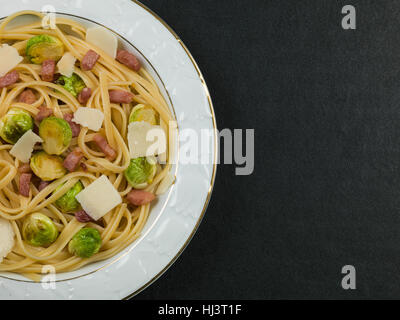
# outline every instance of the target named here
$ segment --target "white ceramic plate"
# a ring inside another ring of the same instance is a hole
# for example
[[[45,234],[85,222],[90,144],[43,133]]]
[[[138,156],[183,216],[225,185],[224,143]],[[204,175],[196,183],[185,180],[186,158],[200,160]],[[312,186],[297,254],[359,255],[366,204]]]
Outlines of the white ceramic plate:
[[[10,1],[0,0],[0,16],[4,17],[22,10],[50,11],[54,10],[59,14],[78,21],[87,26],[98,24],[105,26],[118,34],[123,45],[136,52],[146,69],[150,71],[157,82],[166,100],[176,115],[178,126],[178,134],[182,139],[182,132],[189,129],[201,136],[201,130],[206,129],[211,132],[208,151],[199,152],[198,159],[210,159],[198,164],[183,164],[179,162],[179,142],[177,146],[176,165],[174,169],[176,173],[176,183],[153,207],[148,221],[141,237],[128,248],[111,259],[93,264],[74,272],[64,273],[56,275],[55,289],[29,281],[18,275],[7,273],[0,273],[0,299],[122,299],[133,296],[148,286],[166,271],[182,252],[194,234],[201,221],[210,198],[216,173],[217,151],[217,134],[215,117],[209,93],[200,71],[192,56],[179,38],[166,23],[142,4],[136,1],[124,0],[16,0]],[[15,22],[21,24],[27,23],[32,17],[26,16]]]

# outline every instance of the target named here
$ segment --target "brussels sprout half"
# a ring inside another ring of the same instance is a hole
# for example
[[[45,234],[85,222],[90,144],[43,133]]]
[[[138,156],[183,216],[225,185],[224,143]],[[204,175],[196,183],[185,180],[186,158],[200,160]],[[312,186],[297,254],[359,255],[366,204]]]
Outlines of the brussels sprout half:
[[[82,90],[86,87],[86,85],[82,79],[76,74],[75,73],[70,77],[62,76],[57,79],[56,83],[61,86],[75,97],[77,97]]]
[[[34,124],[33,120],[29,113],[21,109],[13,108],[8,111],[8,112],[0,121],[0,135],[2,139],[9,143],[14,144],[28,131],[32,129]]]
[[[34,246],[48,246],[56,240],[58,236],[58,231],[55,225],[52,220],[45,215],[40,213],[33,213],[26,218],[23,224],[22,229],[22,234],[25,241]]]
[[[151,107],[146,105],[140,104],[136,106],[135,106],[132,111],[129,118],[129,123],[134,122],[144,121],[150,123],[151,125],[155,125],[159,124],[159,119],[158,115],[155,110]]]
[[[30,166],[35,175],[44,181],[51,181],[63,177],[67,172],[63,165],[63,161],[61,157],[49,155],[45,152],[41,151],[33,155],[30,161]]]
[[[157,169],[157,163],[155,157],[139,157],[141,158],[131,159],[129,167],[124,172],[125,177],[130,185],[136,189],[143,189],[147,187],[152,181],[156,173]]]
[[[79,181],[62,196],[55,202],[56,206],[64,213],[73,212],[75,212],[80,206],[79,202],[75,199],[75,196],[81,192],[84,188],[83,184]],[[57,192],[62,186],[62,185],[57,188],[56,188],[54,192]]]
[[[74,235],[70,242],[69,241],[68,249],[70,253],[82,258],[88,258],[92,256],[98,252],[100,248],[102,243],[101,236],[98,230],[93,228],[83,228],[78,232]]]
[[[38,35],[28,40],[26,48],[26,54],[30,61],[35,64],[42,64],[46,60],[53,60],[57,61],[61,59],[64,53],[64,44],[57,38],[52,36],[46,35]]]
[[[72,138],[72,131],[70,126],[67,121],[63,119],[55,117],[48,117],[41,122],[39,126],[39,134],[43,141],[43,148],[48,154],[53,155],[60,155],[67,150],[71,142]]]

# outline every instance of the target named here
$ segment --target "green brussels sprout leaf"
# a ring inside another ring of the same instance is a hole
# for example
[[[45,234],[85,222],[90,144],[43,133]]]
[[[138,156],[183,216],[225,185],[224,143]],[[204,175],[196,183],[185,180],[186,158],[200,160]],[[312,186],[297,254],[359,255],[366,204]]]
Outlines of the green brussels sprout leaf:
[[[0,121],[0,135],[2,139],[9,143],[14,144],[28,131],[33,129],[34,122],[32,118],[29,113],[21,109],[12,108],[3,117]]]
[[[33,213],[26,218],[23,224],[22,229],[22,234],[25,241],[34,246],[48,246],[56,240],[58,236],[58,231],[55,225],[52,220],[45,215],[40,213]]]
[[[131,159],[129,167],[125,170],[124,174],[126,178],[130,185],[136,189],[143,189],[147,187],[152,181],[156,173],[157,169],[157,163],[154,157],[139,157],[141,158]]]
[[[46,35],[39,35],[35,36],[28,40],[26,48],[26,54],[30,61],[35,64],[42,64],[46,60],[53,60],[57,61],[60,60],[64,53],[64,44],[57,38],[52,36]]]
[[[48,154],[53,155],[60,155],[67,150],[71,142],[72,138],[72,131],[67,121],[63,119],[58,118],[54,117],[48,117],[41,122],[39,126],[39,134],[43,141],[43,148]]]
[[[158,115],[155,110],[151,107],[146,105],[140,104],[136,106],[135,106],[132,111],[129,118],[129,123],[134,122],[138,122],[143,121],[147,122],[152,125],[155,125],[159,124],[159,119]]]
[[[68,249],[70,253],[82,258],[89,258],[98,252],[100,248],[102,243],[101,236],[98,230],[91,228],[83,228],[78,232],[74,235],[70,242],[69,241]]]
[[[62,76],[57,79],[56,84],[60,85],[61,86],[75,97],[77,97],[82,90],[86,87],[86,85],[82,79],[76,74],[75,73],[70,77]]]
[[[45,152],[41,151],[33,155],[30,161],[30,166],[35,175],[44,181],[51,181],[63,177],[67,172],[63,165],[63,160],[58,156],[49,155]]]
[[[75,198],[75,196],[81,192],[84,188],[83,184],[79,181],[62,196],[55,202],[56,205],[63,213],[74,212],[81,207],[79,203]],[[56,188],[54,192],[57,192],[62,186],[62,185],[57,188]]]

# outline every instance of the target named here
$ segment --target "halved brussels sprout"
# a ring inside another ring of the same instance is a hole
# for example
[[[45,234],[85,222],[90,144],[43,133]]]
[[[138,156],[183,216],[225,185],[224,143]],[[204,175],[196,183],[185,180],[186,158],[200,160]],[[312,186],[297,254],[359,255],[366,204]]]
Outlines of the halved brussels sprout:
[[[125,170],[124,174],[126,178],[130,185],[136,189],[143,189],[147,187],[152,181],[156,173],[157,169],[157,163],[155,157],[139,157],[141,158],[131,159],[129,167]]]
[[[61,59],[64,53],[64,44],[57,38],[52,36],[46,35],[38,35],[28,40],[26,48],[26,54],[32,63],[37,64],[42,64],[46,60],[53,60],[57,61]]]
[[[155,125],[159,124],[159,118],[157,112],[151,107],[146,105],[140,104],[136,106],[135,106],[132,111],[129,118],[129,123],[134,122],[144,121],[150,123],[151,125]]]
[[[39,126],[39,134],[43,141],[43,148],[48,154],[53,155],[60,155],[67,150],[71,142],[72,138],[72,131],[67,121],[63,119],[55,117],[48,117],[41,122]]]
[[[63,177],[67,172],[63,165],[63,161],[61,157],[57,156],[49,155],[45,152],[41,151],[33,155],[30,161],[30,166],[35,175],[44,181],[51,181]]]
[[[80,206],[79,202],[75,199],[75,196],[81,192],[84,188],[83,184],[79,181],[62,196],[55,202],[56,206],[64,213],[73,212],[75,212]],[[62,186],[62,185],[57,188],[56,188],[54,192],[57,192]]]
[[[74,235],[70,242],[69,241],[68,249],[70,253],[82,258],[88,258],[92,256],[98,252],[100,248],[102,243],[101,236],[98,230],[93,228],[83,228],[78,232]]]
[[[23,224],[22,229],[22,234],[25,241],[34,246],[48,246],[56,240],[58,236],[58,231],[55,225],[51,219],[45,215],[40,213],[33,213],[26,218]]]
[[[34,124],[33,120],[29,113],[21,109],[11,108],[7,113],[0,121],[0,135],[2,139],[9,143],[14,144],[28,131],[32,129]]]
[[[62,76],[57,79],[56,83],[64,87],[64,89],[71,93],[74,97],[77,97],[82,90],[86,87],[86,85],[82,79],[76,74],[75,73],[70,77]]]

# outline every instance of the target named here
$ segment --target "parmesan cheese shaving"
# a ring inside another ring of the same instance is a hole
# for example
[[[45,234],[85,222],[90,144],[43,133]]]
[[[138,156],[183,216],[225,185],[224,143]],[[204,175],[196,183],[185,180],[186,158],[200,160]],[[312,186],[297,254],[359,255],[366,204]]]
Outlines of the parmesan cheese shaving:
[[[115,59],[117,55],[118,41],[117,37],[110,31],[103,27],[95,27],[87,29],[86,35],[86,41],[96,46],[102,50],[114,59]]]
[[[60,60],[57,65],[59,73],[67,77],[71,77],[73,74],[75,69],[75,65],[76,59],[70,52],[66,52]]]
[[[29,130],[20,138],[10,151],[10,154],[17,158],[19,160],[24,163],[28,163],[31,157],[35,144],[39,142],[43,142],[43,140],[31,130]]]
[[[89,216],[96,221],[101,218],[117,206],[122,203],[122,198],[118,192],[105,175],[103,175],[96,180],[82,191],[76,196],[76,200],[80,203],[82,207]]]
[[[0,218],[0,263],[2,262],[3,258],[7,256],[12,250],[12,247],[13,249],[15,242],[15,238],[14,240],[15,235],[12,227],[10,222],[9,221],[2,218]]]
[[[97,132],[101,129],[104,119],[104,114],[100,110],[86,107],[81,107],[74,113],[74,117],[72,121],[85,127],[89,128],[89,129]]]
[[[128,141],[130,153],[131,158],[146,157],[153,156],[161,154],[166,152],[166,135],[164,131],[160,126],[156,126],[152,125],[147,122],[142,121],[140,122],[133,122],[129,125],[128,130]]]
[[[20,56],[17,49],[7,44],[3,44],[0,48],[0,77],[4,76],[13,69],[21,62],[23,61],[23,57]]]

